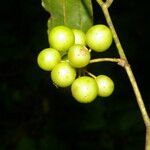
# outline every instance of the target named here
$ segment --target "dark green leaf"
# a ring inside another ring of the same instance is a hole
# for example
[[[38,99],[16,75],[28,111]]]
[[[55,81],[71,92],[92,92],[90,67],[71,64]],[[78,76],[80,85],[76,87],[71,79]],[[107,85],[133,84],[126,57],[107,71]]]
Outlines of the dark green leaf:
[[[93,22],[93,15],[92,4],[91,0],[42,0],[42,5],[45,9],[46,10],[50,13],[50,18],[48,21],[48,28],[49,30],[55,26],[60,25],[65,25],[71,28],[74,28],[81,29],[84,31],[85,31],[90,27],[92,26]]]

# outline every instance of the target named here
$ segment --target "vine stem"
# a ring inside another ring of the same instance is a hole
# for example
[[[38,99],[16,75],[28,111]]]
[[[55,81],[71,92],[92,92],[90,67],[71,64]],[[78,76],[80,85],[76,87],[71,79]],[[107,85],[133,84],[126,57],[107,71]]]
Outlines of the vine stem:
[[[126,63],[125,63],[124,67],[129,79],[133,89],[134,93],[136,97],[137,102],[142,115],[143,120],[146,127],[146,137],[145,146],[145,150],[150,150],[150,119],[149,117],[145,106],[139,89],[134,75],[130,65],[129,64],[126,56],[119,39],[115,29],[109,13],[108,9],[111,5],[113,1],[114,0],[106,0],[104,3],[103,0],[96,0],[97,2],[100,6],[101,7],[105,17],[108,25],[110,28],[112,32],[113,38],[117,48],[119,55],[121,59],[125,60]]]

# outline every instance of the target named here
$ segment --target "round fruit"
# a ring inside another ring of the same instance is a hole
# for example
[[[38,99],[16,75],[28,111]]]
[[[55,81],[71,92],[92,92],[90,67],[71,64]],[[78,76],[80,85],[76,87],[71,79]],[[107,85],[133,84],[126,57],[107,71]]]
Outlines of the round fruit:
[[[91,77],[87,76],[83,76],[78,78],[72,83],[71,90],[73,96],[78,102],[83,103],[89,103],[93,101],[95,101],[93,100],[97,97],[98,91],[98,87],[96,81]]]
[[[90,58],[90,53],[88,49],[84,46],[77,44],[69,48],[68,54],[68,58],[71,65],[76,68],[80,68],[85,67],[88,63],[89,65],[90,60],[91,56]]]
[[[39,53],[37,58],[37,62],[40,68],[46,71],[51,71],[53,69],[56,64],[58,64],[61,60],[61,56],[59,52],[55,49],[51,48],[47,48],[43,50]]]
[[[72,30],[69,28],[65,26],[58,26],[54,27],[49,33],[48,38],[51,48],[52,47],[58,50],[59,51],[65,51],[69,49],[69,47],[70,47],[74,44],[75,40],[74,34]]]
[[[65,87],[70,86],[75,79],[76,75],[76,70],[70,66],[70,64],[66,62],[62,62],[58,64],[57,64],[53,69],[51,73],[51,78],[53,82],[56,86],[63,87]]]
[[[89,47],[93,50],[97,52],[101,52],[105,51],[109,48],[112,43],[112,35],[111,30],[106,26],[101,24],[99,25],[92,26],[87,32],[86,35],[86,42]]]
[[[86,45],[86,38],[85,34],[82,30],[76,29],[72,29],[73,32],[75,37],[75,44],[80,44],[84,46]]]
[[[113,80],[109,77],[105,75],[100,75],[95,78],[98,85],[98,90],[99,88],[98,93],[98,95],[102,97],[107,97],[111,95],[114,90],[114,84]]]

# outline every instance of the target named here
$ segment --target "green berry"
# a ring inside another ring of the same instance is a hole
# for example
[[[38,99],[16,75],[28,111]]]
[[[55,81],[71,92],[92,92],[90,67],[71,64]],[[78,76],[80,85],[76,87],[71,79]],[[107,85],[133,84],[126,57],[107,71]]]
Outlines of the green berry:
[[[100,75],[96,77],[96,81],[98,85],[98,95],[102,97],[107,97],[111,95],[113,93],[114,89],[114,84],[113,80],[109,77],[105,75]]]
[[[76,68],[80,68],[84,67],[89,64],[91,56],[90,57],[90,53],[88,49],[84,46],[77,44],[69,48],[68,54],[68,58],[71,65]]]
[[[73,67],[72,68],[68,62],[62,62],[58,64],[53,68],[53,69],[51,73],[51,78],[54,84],[59,87],[65,87],[70,86],[75,79],[76,75],[76,71]]]
[[[74,44],[75,40],[75,39],[73,31],[69,28],[65,26],[58,26],[54,27],[54,28],[50,30],[48,37],[49,42],[50,46],[58,50],[59,51],[63,52],[69,49],[69,47],[70,47]]]
[[[86,36],[86,42],[87,44],[90,48],[91,49],[97,52],[101,52],[105,51],[109,48],[112,43],[112,35],[111,30],[106,26],[101,24],[99,25],[95,25],[93,26],[87,31]]]
[[[55,49],[51,48],[47,48],[43,50],[39,53],[37,58],[37,62],[40,68],[46,71],[51,71],[53,69],[56,64],[58,64],[61,60],[61,56],[59,52]]]
[[[83,103],[89,103],[93,101],[95,101],[93,100],[97,97],[98,91],[98,87],[96,82],[95,79],[91,78],[93,77],[85,76],[83,76],[78,78],[72,83],[71,90],[73,96],[78,102]]]
[[[72,29],[73,32],[75,36],[75,44],[79,44],[85,46],[86,44],[86,38],[85,34],[82,30],[76,29]]]

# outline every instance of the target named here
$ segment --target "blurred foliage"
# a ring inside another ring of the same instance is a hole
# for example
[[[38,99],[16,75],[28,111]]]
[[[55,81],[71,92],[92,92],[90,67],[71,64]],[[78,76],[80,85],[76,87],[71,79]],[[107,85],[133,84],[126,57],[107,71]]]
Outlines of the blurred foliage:
[[[124,70],[115,64],[109,63],[93,64],[87,68],[96,74],[106,74],[112,77],[115,83],[115,92],[110,98],[102,98],[98,97],[92,104],[81,104],[75,101],[70,94],[70,89],[59,89],[54,86],[50,80],[49,76],[49,72],[44,72],[37,66],[36,59],[38,52],[42,49],[48,46],[47,37],[47,21],[50,15],[42,8],[40,0],[19,0],[8,1],[2,1],[0,7],[1,14],[0,33],[0,150],[49,150],[74,150],[76,149],[97,150],[101,149],[106,150],[114,150],[118,149],[127,150],[144,150],[145,128],[134,95]],[[149,68],[149,52],[147,47],[149,46],[149,33],[148,8],[141,7],[140,3],[133,1],[123,1],[115,0],[110,9],[113,21],[118,33],[137,79],[147,108],[150,114],[149,95],[149,84],[150,84],[148,68]],[[93,0],[94,12],[94,23],[106,23],[99,6]],[[113,44],[109,51],[103,54],[98,54],[93,53],[93,57],[116,57],[115,46]]]

